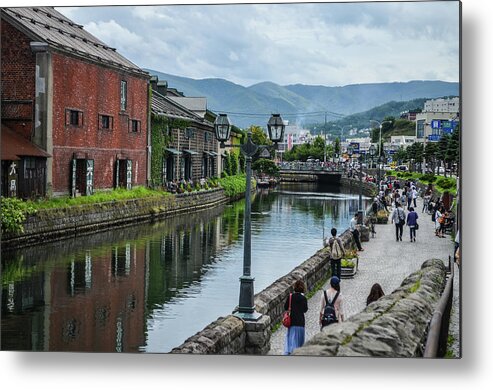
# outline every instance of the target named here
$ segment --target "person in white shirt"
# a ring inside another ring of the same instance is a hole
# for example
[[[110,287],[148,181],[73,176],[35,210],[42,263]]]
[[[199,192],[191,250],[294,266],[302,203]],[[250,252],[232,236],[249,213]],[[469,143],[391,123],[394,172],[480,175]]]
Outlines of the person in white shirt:
[[[359,236],[360,236],[359,230],[356,228],[358,216],[358,213],[356,213],[354,217],[351,219],[350,226],[350,230],[352,234],[355,241],[357,247],[359,251],[363,251],[364,249],[362,248]]]
[[[395,224],[396,240],[397,241],[402,241],[403,227],[405,223],[406,217],[405,212],[402,208],[400,202],[395,205],[397,206],[393,211],[391,215],[391,222]]]

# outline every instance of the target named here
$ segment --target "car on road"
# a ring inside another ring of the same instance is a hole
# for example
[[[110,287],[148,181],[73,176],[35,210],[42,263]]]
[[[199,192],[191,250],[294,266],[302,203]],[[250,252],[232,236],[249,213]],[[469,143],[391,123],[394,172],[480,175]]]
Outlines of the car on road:
[[[408,171],[408,167],[405,165],[400,165],[396,167],[396,170],[399,171]]]

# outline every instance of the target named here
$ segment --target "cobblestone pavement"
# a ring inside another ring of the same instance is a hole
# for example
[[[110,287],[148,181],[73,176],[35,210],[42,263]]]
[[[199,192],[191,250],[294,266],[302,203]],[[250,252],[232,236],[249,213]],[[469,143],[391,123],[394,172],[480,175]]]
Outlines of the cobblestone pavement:
[[[359,252],[359,262],[358,271],[353,278],[341,279],[341,293],[344,298],[344,308],[346,319],[364,309],[366,305],[366,299],[373,284],[377,282],[381,285],[385,294],[390,294],[399,286],[405,277],[419,269],[424,261],[433,258],[442,259],[447,265],[449,255],[453,257],[454,244],[449,235],[444,238],[436,237],[434,233],[434,224],[431,220],[431,216],[425,213],[421,213],[422,205],[420,198],[416,210],[419,216],[418,222],[420,226],[416,236],[416,242],[410,242],[409,229],[405,225],[402,241],[397,242],[395,236],[395,226],[390,223],[383,225],[375,225],[376,235],[367,242],[362,243],[364,251]],[[307,341],[320,331],[318,320],[322,290],[319,290],[308,302],[309,309],[305,316],[305,341]],[[459,309],[458,300],[459,273],[455,272],[456,280],[454,288],[454,300],[452,313],[450,334],[454,337],[455,342],[451,349],[458,352],[459,330]],[[283,355],[286,328],[282,327],[271,336],[271,346],[270,355]],[[328,289],[328,281],[323,287]]]

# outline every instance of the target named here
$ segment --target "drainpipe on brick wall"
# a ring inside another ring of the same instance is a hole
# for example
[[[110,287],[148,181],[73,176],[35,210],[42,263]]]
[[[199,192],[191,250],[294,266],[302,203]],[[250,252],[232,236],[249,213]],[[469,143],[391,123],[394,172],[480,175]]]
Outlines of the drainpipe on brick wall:
[[[147,100],[147,134],[146,157],[146,187],[150,187],[152,185],[151,180],[151,160],[152,156],[151,155],[152,151],[151,146],[151,101],[152,90],[151,85],[149,80],[147,83],[148,92],[147,95],[148,102]]]

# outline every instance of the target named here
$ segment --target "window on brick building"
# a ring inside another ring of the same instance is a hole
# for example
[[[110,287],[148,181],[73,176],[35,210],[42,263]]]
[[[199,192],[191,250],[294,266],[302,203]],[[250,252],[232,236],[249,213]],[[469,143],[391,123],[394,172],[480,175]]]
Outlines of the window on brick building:
[[[65,113],[65,117],[66,121],[65,123],[67,126],[82,127],[83,123],[83,112],[78,110],[71,109],[67,109]]]
[[[123,80],[121,82],[121,96],[120,107],[121,111],[125,111],[127,107],[127,82]]]
[[[141,131],[141,121],[137,120],[131,120],[131,122],[130,131],[134,133],[140,133]]]
[[[113,117],[112,117],[108,115],[99,115],[99,128],[101,129],[108,130],[112,130],[113,128]]]

